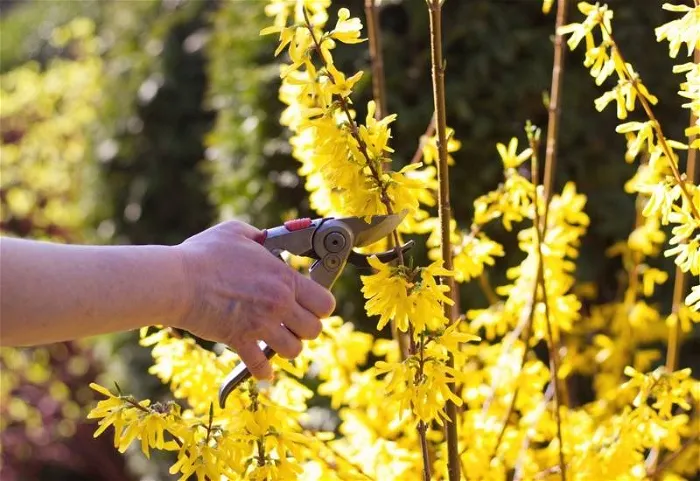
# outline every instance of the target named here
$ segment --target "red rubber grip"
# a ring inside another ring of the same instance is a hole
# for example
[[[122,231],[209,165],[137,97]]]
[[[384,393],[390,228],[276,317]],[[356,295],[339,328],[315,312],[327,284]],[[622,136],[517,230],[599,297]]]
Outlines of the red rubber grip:
[[[267,230],[263,230],[258,236],[254,238],[255,242],[259,243],[259,244],[263,245],[268,235],[268,231]]]
[[[312,225],[312,220],[309,218],[302,218],[298,219],[290,220],[284,223],[285,228],[289,231],[294,231],[306,228]]]

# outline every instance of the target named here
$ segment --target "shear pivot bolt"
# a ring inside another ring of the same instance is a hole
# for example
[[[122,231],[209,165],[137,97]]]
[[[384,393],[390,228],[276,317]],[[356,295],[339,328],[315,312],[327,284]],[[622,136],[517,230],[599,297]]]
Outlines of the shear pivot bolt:
[[[337,255],[333,254],[332,254],[325,257],[323,262],[326,267],[330,269],[336,269],[339,267],[340,263],[340,259]]]
[[[336,253],[341,251],[345,246],[346,241],[344,236],[337,232],[333,232],[326,236],[324,243],[326,249],[330,252]]]

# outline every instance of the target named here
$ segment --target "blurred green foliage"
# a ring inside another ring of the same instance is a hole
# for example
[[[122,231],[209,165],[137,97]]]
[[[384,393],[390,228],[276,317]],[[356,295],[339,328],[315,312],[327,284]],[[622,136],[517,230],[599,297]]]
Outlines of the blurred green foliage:
[[[282,105],[277,98],[279,60],[273,57],[276,39],[257,35],[269,22],[263,13],[264,0],[170,0],[50,2],[28,0],[3,11],[0,21],[0,71],[4,74],[31,60],[42,66],[67,53],[46,41],[54,27],[80,15],[96,21],[103,72],[99,109],[86,128],[90,147],[84,154],[85,169],[94,169],[102,187],[76,229],[93,233],[99,242],[175,244],[221,219],[239,217],[261,228],[278,224],[291,215],[312,215],[287,142],[288,134],[277,124]],[[448,119],[462,145],[450,175],[454,215],[462,227],[470,225],[473,198],[499,184],[501,168],[495,145],[516,136],[525,144],[523,129],[527,119],[546,129],[546,100],[551,78],[554,16],[541,14],[541,0],[447,0],[443,20]],[[615,290],[617,264],[604,258],[604,248],[631,232],[634,200],[621,189],[635,168],[623,162],[624,139],[613,131],[617,121],[612,111],[596,113],[592,101],[601,94],[583,67],[581,54],[566,51],[557,186],[573,179],[589,199],[587,211],[593,222],[584,243],[579,264],[581,280],[599,282],[603,298]],[[389,112],[399,114],[393,128],[396,169],[410,160],[432,115],[428,19],[424,1],[384,0],[380,15]],[[657,44],[652,30],[671,18],[661,7],[662,1],[649,0],[642,9],[636,1],[611,0],[617,39],[626,56],[660,100],[656,112],[670,137],[680,139],[687,119],[677,95],[679,77],[673,75],[665,44]],[[132,335],[113,336],[102,348],[115,357],[114,367],[138,398],[166,394],[146,372],[150,360],[148,351],[138,347]],[[353,99],[361,117],[372,92],[367,43],[339,49],[334,56],[341,70],[366,72]],[[335,289],[339,301],[337,312],[366,330],[373,330],[374,321],[365,319],[358,275],[349,268]],[[462,308],[477,307],[483,302],[478,285],[462,288]],[[364,0],[339,0],[332,11],[345,6],[364,20]],[[499,261],[491,282],[501,283],[505,267],[516,260],[512,257]],[[510,249],[516,241],[496,227],[489,234]],[[426,252],[419,246],[414,253],[423,263]],[[572,4],[569,15],[579,15]]]
[[[44,61],[32,59],[4,73],[0,79],[0,133],[2,140],[0,151],[0,232],[5,235],[72,243],[94,241],[94,230],[90,228],[100,181],[91,157],[93,130],[102,96],[103,64],[99,55],[94,22],[79,16],[63,26],[51,30],[49,46],[56,54]],[[123,459],[111,450],[111,443],[99,440],[92,443],[92,426],[85,422],[86,409],[95,399],[88,386],[102,372],[102,365],[91,343],[76,341],[28,348],[3,347],[0,351],[0,445],[2,449],[2,480],[9,481],[28,479],[75,480],[127,479]]]

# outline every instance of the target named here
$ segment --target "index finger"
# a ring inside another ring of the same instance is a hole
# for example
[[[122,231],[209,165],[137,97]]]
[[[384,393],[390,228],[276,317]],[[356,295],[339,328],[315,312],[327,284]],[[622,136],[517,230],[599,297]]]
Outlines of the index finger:
[[[316,282],[300,274],[296,278],[295,294],[297,302],[303,307],[320,318],[328,317],[334,312],[336,302],[334,297],[330,291]]]

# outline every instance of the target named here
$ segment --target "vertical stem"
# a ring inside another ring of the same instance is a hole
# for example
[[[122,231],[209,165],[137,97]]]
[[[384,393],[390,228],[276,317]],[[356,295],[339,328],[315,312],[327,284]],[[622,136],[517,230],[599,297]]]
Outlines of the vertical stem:
[[[680,330],[680,322],[676,317],[676,322],[670,327],[668,337],[668,343],[665,367],[668,372],[672,372],[678,369],[681,331]],[[683,305],[685,293],[687,288],[687,275],[677,266],[675,272],[674,287],[672,299],[672,313],[677,316],[680,310]],[[698,172],[697,148],[689,148],[687,157],[686,178],[688,182],[695,183]],[[661,451],[659,447],[654,447],[649,454],[647,461],[647,470],[656,473]],[[694,50],[694,62],[700,63],[700,50]],[[691,111],[690,116],[690,125],[692,126],[696,120],[695,114]],[[688,142],[690,144],[695,140],[693,135]]]
[[[545,167],[543,183],[544,187],[545,211],[543,224],[546,226],[548,208],[552,193],[557,161],[557,146],[561,105],[561,93],[564,70],[564,55],[565,45],[562,34],[557,32],[566,22],[567,0],[558,0],[555,32],[553,65],[550,98],[548,108],[548,119],[545,158]]]
[[[543,186],[544,184],[544,212],[540,228],[544,239],[547,229],[548,212],[554,186],[554,179],[556,170],[559,124],[561,113],[561,93],[564,73],[565,43],[562,34],[558,32],[565,24],[567,20],[567,0],[558,0],[555,27],[554,54],[550,98],[548,109],[548,117]],[[565,381],[562,385],[563,399],[564,404],[568,406],[570,402]],[[552,349],[558,353],[560,344],[552,339]]]
[[[266,456],[264,442],[264,437],[260,437],[260,438],[256,440],[257,450],[257,458],[256,456],[258,466],[261,467],[265,466],[266,460]],[[250,397],[253,411],[257,411],[259,407],[258,400],[257,402],[258,393],[257,388],[251,385]]]
[[[559,447],[559,462],[562,481],[566,481],[566,466],[564,456],[564,449],[561,416],[561,408],[562,400],[558,375],[560,363],[558,349],[554,338],[547,294],[543,253],[542,246],[544,242],[544,229],[541,225],[541,220],[539,216],[539,211],[537,190],[538,184],[538,167],[537,163],[539,144],[538,140],[531,140],[532,152],[532,179],[535,187],[534,196],[534,220],[533,225],[536,235],[536,244],[538,260],[538,269],[537,282],[540,288],[545,312],[545,321],[547,330],[550,372],[552,385],[554,389],[555,417]],[[536,305],[533,299],[533,311]]]
[[[381,37],[379,27],[378,10],[375,3],[376,0],[365,0],[365,10],[368,36],[369,38],[369,49],[372,73],[373,93],[373,97],[376,104],[375,116],[378,121],[387,115],[385,81]]]
[[[430,458],[427,441],[427,424],[421,420],[418,424],[418,431],[420,440],[422,457],[423,459],[423,473],[424,481],[430,481],[431,477]],[[424,332],[421,333],[420,346],[420,351],[419,372],[417,373],[418,379],[418,383],[422,381],[425,362],[424,355],[425,337]]]
[[[442,35],[441,16],[442,0],[427,0],[430,22],[430,35],[432,70],[432,80],[439,156],[438,169],[439,188],[438,197],[438,213],[440,222],[442,259],[444,267],[449,270],[453,269],[451,244],[450,239],[450,228],[451,210],[449,196],[449,177],[447,161],[446,117],[444,82],[445,68],[442,53]],[[448,419],[445,424],[448,453],[448,480],[453,481],[460,481],[460,468],[458,442],[457,411],[456,405],[451,401],[447,401],[445,408]],[[450,276],[443,276],[440,281],[449,287],[449,297],[455,300],[456,294],[454,279]],[[451,325],[454,321],[455,313],[452,307],[445,303],[444,311]],[[454,358],[450,353],[447,363],[449,367],[454,368]],[[456,387],[453,381],[450,385],[450,389],[455,393]]]
[[[680,340],[680,322],[676,320],[676,323],[670,328],[668,342],[668,348],[666,360],[666,368],[668,372],[673,372],[678,368]],[[677,266],[675,273],[675,278],[672,309],[673,313],[677,315],[683,304],[687,283],[687,275]],[[697,149],[689,147],[688,151],[686,171],[686,181],[694,183],[698,172],[697,159]],[[700,63],[700,50],[695,50],[694,55],[694,62]],[[691,110],[690,119],[691,126],[697,121],[694,114]],[[689,138],[689,145],[694,141],[694,137]]]
[[[690,211],[695,219],[700,219],[700,208],[693,203],[693,199],[688,190],[678,168],[675,158],[663,132],[661,126],[652,109],[650,103],[643,94],[639,86],[641,82],[638,77],[633,76],[627,68],[627,64],[617,44],[610,31],[601,22],[600,27],[605,31],[609,38],[611,45],[611,53],[618,56],[622,66],[627,80],[635,90],[638,96],[640,102],[657,135],[658,142],[664,153],[675,180],[680,189],[683,196],[689,204]]]

